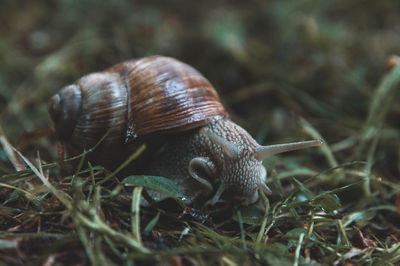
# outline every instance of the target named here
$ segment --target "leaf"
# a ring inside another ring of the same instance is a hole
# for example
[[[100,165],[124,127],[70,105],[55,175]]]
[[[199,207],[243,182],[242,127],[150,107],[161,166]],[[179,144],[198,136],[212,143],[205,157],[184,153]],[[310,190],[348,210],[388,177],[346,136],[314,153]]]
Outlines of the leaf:
[[[125,178],[122,182],[125,186],[140,186],[151,189],[166,195],[167,196],[175,198],[181,198],[182,196],[181,192],[179,190],[174,183],[170,180],[164,177],[157,176],[137,175],[133,176],[129,176]]]
[[[322,208],[327,212],[331,212],[338,209],[342,207],[337,198],[330,194],[322,194],[324,195],[320,195],[314,199],[313,198],[313,203],[318,206]]]

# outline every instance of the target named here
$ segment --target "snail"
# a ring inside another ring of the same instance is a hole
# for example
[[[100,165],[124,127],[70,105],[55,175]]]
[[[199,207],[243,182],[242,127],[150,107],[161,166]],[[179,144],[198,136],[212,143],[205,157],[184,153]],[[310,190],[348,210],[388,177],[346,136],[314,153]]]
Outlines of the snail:
[[[140,161],[140,167],[135,166],[135,173],[167,177],[178,187],[187,203],[202,200],[214,205],[220,199],[238,201],[246,205],[257,202],[259,188],[269,193],[270,189],[265,184],[267,173],[262,163],[264,159],[274,154],[321,145],[322,141],[316,140],[266,146],[259,145],[243,128],[233,122],[222,104],[216,91],[207,79],[192,67],[173,58],[160,56],[153,56],[120,63],[102,72],[92,73],[82,77],[73,84],[65,87],[49,99],[49,112],[54,124],[56,136],[64,143],[68,154],[75,154],[92,147],[107,133],[106,137],[90,159],[108,166],[114,167],[120,163],[143,143],[147,145],[145,160]],[[164,196],[152,191],[151,195],[157,200]]]

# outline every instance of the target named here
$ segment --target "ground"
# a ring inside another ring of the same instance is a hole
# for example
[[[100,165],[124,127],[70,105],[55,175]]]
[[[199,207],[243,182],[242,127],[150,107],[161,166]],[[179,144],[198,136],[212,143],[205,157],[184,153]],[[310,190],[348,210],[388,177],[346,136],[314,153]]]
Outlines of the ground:
[[[352,265],[367,264],[398,265],[400,258],[400,143],[399,122],[400,110],[399,89],[400,69],[396,55],[400,55],[399,1],[210,1],[58,1],[25,1],[5,0],[0,3],[0,167],[0,265],[79,265],[146,264],[191,265],[294,265],[317,264]],[[56,143],[47,109],[47,100],[61,88],[88,73],[105,69],[119,62],[155,54],[172,56],[195,67],[214,85],[233,120],[245,128],[259,143],[270,144],[319,138],[326,142],[323,147],[274,156],[264,162],[268,172],[267,184],[273,192],[249,207],[219,203],[213,207],[185,206],[179,199],[179,193],[171,193],[172,198],[150,207],[140,207],[138,203],[144,186],[175,191],[165,180],[148,177],[127,178],[127,174],[107,172],[99,165],[84,164],[72,169],[58,160]]]

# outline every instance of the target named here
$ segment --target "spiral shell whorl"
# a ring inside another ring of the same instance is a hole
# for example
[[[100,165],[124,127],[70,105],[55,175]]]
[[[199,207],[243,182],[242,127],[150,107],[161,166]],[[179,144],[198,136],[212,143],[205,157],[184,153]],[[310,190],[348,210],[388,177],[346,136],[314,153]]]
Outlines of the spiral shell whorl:
[[[88,141],[84,144],[95,145],[100,138],[110,130],[109,134],[105,140],[105,144],[117,142],[123,138],[123,133],[126,126],[127,110],[126,111],[127,95],[127,90],[123,79],[118,73],[108,72],[92,73],[84,77],[78,82],[82,90],[82,111],[73,135],[80,139],[83,135]]]
[[[52,96],[49,101],[49,112],[52,119],[55,125],[56,134],[59,139],[65,141],[70,139],[75,127],[81,113],[82,103],[82,98],[81,91],[79,87],[75,85],[69,85],[61,90],[59,93]]]

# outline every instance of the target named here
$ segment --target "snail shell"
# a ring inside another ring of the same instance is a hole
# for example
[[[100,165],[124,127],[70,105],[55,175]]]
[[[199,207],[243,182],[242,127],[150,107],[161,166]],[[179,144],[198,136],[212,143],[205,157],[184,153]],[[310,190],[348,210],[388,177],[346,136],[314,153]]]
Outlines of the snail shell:
[[[97,150],[96,161],[109,166],[115,166],[122,161],[124,156],[139,146],[142,140],[156,134],[184,131],[203,126],[213,120],[220,119],[228,116],[215,90],[208,80],[190,66],[170,57],[154,56],[125,62],[116,65],[105,71],[86,75],[73,84],[65,87],[50,99],[49,110],[58,138],[65,143],[69,153],[74,155],[92,147],[108,132],[108,136]],[[105,155],[101,156],[102,151],[107,151]]]

